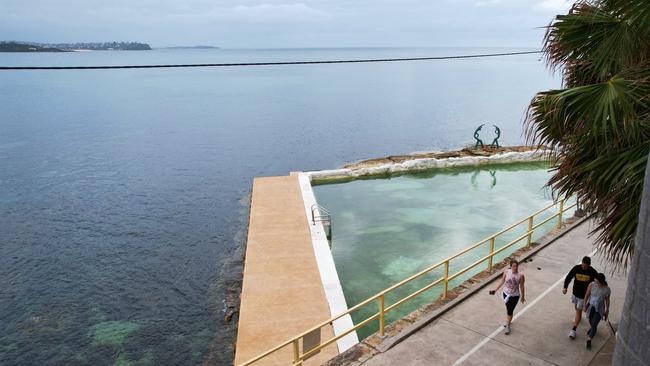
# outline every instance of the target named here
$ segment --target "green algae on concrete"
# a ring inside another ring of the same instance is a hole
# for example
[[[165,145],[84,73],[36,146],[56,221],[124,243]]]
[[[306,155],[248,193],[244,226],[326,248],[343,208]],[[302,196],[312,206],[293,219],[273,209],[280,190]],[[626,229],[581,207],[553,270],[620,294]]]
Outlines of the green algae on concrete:
[[[141,327],[137,323],[126,321],[105,321],[91,326],[90,335],[93,345],[102,345],[116,347],[121,347],[126,337],[132,332]]]
[[[348,306],[353,306],[384,289],[423,269],[452,255],[552,203],[552,197],[544,186],[550,176],[547,165],[542,163],[520,164],[442,169],[423,173],[395,176],[385,179],[362,179],[346,183],[313,186],[318,202],[332,212],[332,252]],[[442,276],[442,267],[386,295],[386,307]],[[386,314],[388,321],[402,317],[440,295],[442,287],[438,287]],[[450,264],[450,275],[489,253],[487,244]],[[526,231],[526,223],[496,240],[496,250]],[[376,302],[351,315],[356,324],[377,312]],[[459,284],[486,266],[480,266],[450,282],[450,288]],[[525,244],[524,240],[494,258],[498,261]],[[361,339],[377,329],[374,321],[371,326],[363,328],[359,333]],[[553,219],[533,235],[534,240],[555,224]],[[551,214],[545,214],[535,220],[539,222]]]

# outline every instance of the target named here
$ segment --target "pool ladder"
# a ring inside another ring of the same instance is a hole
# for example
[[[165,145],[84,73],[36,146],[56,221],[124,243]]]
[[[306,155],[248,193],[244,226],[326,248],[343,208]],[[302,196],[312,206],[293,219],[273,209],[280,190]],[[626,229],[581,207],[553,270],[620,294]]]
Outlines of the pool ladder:
[[[332,234],[331,215],[329,211],[322,206],[316,203],[311,206],[312,225],[316,225],[317,221],[318,222],[322,223],[325,230],[326,237],[330,243],[330,249],[331,247],[331,238]]]

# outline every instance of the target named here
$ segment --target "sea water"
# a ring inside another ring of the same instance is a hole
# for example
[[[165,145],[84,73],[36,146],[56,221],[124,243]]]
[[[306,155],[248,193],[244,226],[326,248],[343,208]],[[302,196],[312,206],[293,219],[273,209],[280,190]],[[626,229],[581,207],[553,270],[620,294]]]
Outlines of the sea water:
[[[231,362],[238,290],[251,184],[254,176],[285,175],[290,171],[334,168],[355,160],[421,150],[455,149],[473,143],[474,128],[483,123],[486,143],[492,139],[493,123],[501,128],[501,144],[522,144],[522,119],[528,103],[536,92],[559,86],[536,54],[491,58],[385,63],[208,68],[59,71],[0,71],[0,364],[191,364]],[[431,49],[158,50],[137,52],[0,53],[0,66],[54,66],[277,61],[434,56],[522,51],[529,49]]]

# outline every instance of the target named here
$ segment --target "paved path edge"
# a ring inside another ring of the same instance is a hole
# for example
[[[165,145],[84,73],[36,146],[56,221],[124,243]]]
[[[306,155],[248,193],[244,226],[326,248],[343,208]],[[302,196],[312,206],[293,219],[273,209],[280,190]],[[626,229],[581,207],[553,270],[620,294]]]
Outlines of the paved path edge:
[[[444,314],[466,299],[479,291],[496,279],[502,275],[502,271],[495,271],[496,272],[484,279],[468,290],[446,304],[419,319],[411,325],[405,328],[393,336],[388,336],[377,346],[373,348],[382,353],[390,349]],[[538,241],[536,246],[531,250],[525,252],[521,257],[517,258],[520,261],[526,260],[533,256],[537,253],[582,224],[592,216],[587,215],[570,224],[566,224],[557,232],[547,234]]]

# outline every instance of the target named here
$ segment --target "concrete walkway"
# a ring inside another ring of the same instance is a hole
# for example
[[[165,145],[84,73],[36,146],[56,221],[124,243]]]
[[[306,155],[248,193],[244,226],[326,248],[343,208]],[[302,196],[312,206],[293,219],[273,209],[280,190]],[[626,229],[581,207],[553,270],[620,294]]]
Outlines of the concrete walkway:
[[[235,365],[246,361],[331,317],[318,269],[297,176],[255,178],[253,186],[249,225],[235,356]],[[290,345],[254,365],[290,365],[292,360],[292,349]],[[334,343],[309,360],[304,365],[319,364],[339,353]],[[320,335],[324,339],[330,339],[333,335],[331,327],[325,327]]]
[[[572,325],[574,311],[570,302],[571,287],[566,295],[562,294],[563,279],[571,267],[593,251],[593,238],[588,238],[589,222],[585,222],[533,256],[531,262],[521,264],[520,269],[526,276],[526,303],[517,305],[511,335],[504,335],[502,326],[505,315],[505,306],[498,296],[489,296],[488,290],[496,285],[490,284],[394,347],[376,355],[364,362],[364,366],[392,365],[571,365],[608,364],[607,358],[594,359],[601,349],[606,352],[605,344],[613,335],[608,322],[601,322],[591,350],[585,349],[586,333],[589,324],[584,317],[578,329],[577,339],[571,340],[567,335]],[[592,264],[598,271],[606,273],[608,282],[612,290],[610,320],[615,328],[619,321],[627,282],[623,274],[608,271],[596,254],[592,259]]]

